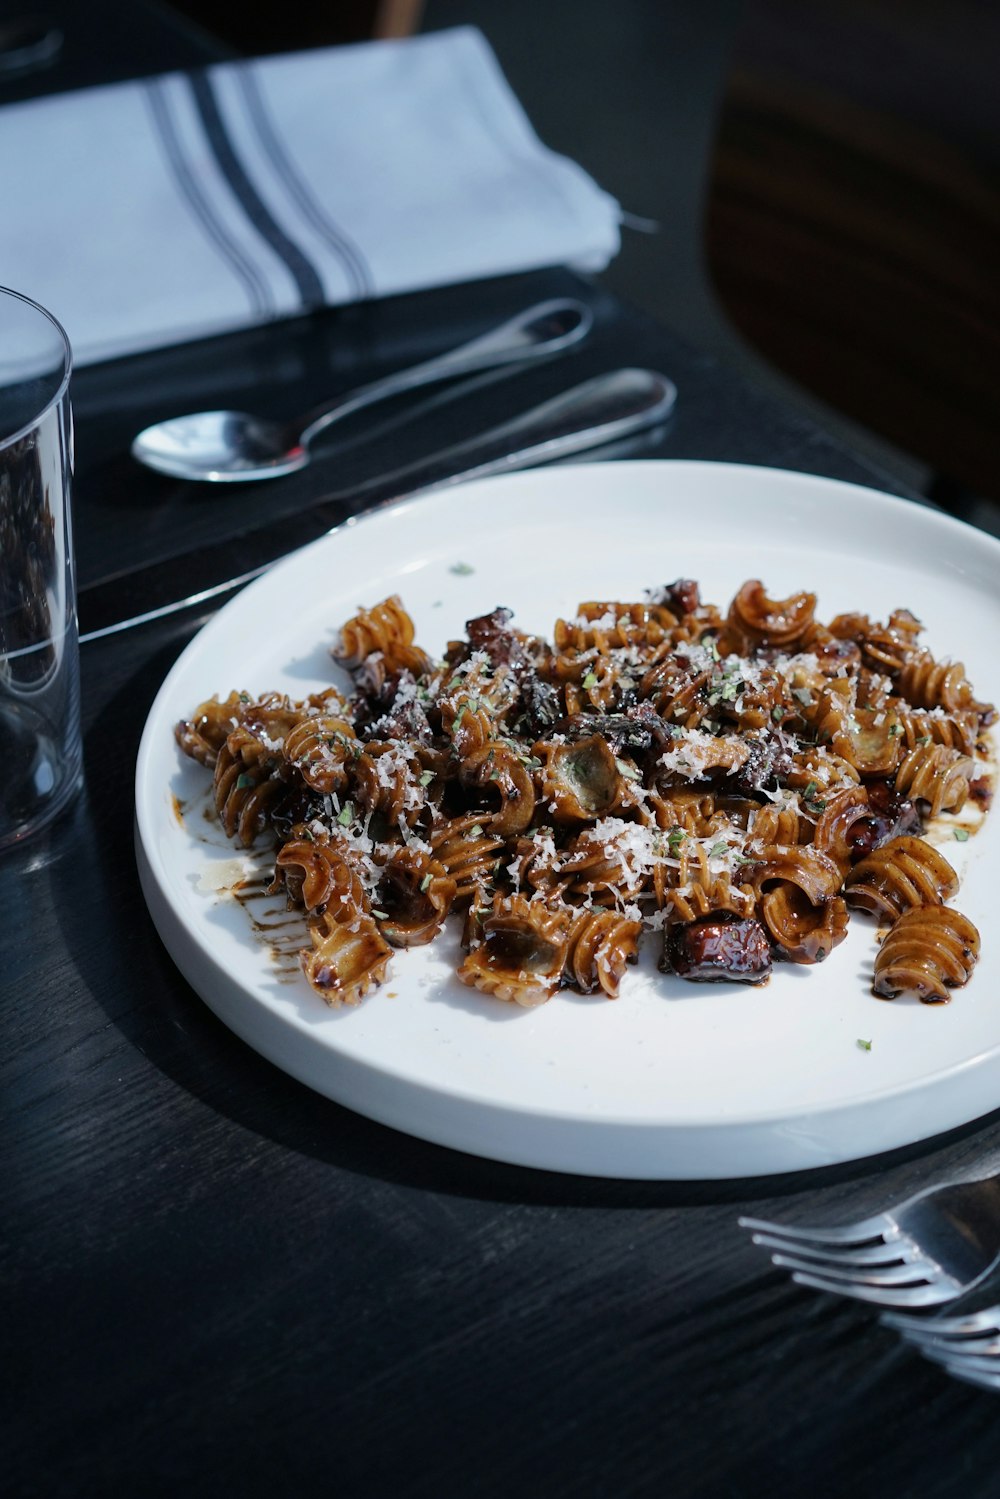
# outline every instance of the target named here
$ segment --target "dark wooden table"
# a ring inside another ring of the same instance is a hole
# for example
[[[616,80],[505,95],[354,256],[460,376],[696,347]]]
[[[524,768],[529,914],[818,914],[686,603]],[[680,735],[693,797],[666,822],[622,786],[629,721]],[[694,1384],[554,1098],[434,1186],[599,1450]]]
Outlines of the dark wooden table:
[[[5,1322],[3,1492],[13,1495],[480,1495],[839,1496],[850,1492],[991,1499],[997,1492],[1000,1440],[996,1402],[912,1356],[862,1308],[795,1289],[736,1228],[740,1211],[837,1223],[948,1175],[981,1173],[1000,1165],[1000,1117],[902,1152],[834,1169],[766,1180],[670,1184],[573,1178],[499,1165],[400,1136],[311,1093],[239,1043],[183,982],[155,935],[138,887],[132,848],[132,781],[138,737],[160,680],[206,616],[194,610],[83,645],[86,789],[65,821],[0,863],[4,1123],[0,1175]],[[379,467],[468,432],[586,375],[627,362],[666,369],[682,392],[674,425],[646,455],[765,463],[893,487],[853,454],[602,290],[562,270],[415,296],[79,372],[75,384],[78,466],[76,505],[82,617],[119,591],[123,614],[133,609],[130,575],[224,537],[232,541],[234,568],[253,551],[253,529],[285,513],[292,529],[333,483],[359,485]],[[135,429],[161,414],[244,397],[277,414],[456,342],[536,298],[572,290],[594,304],[597,334],[572,360],[492,383],[279,485],[206,492],[145,473],[126,456]]]

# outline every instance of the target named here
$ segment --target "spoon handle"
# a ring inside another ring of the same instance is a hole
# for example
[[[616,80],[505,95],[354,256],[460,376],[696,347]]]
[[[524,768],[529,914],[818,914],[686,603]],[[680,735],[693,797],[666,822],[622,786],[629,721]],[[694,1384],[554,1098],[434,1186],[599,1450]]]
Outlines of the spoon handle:
[[[552,462],[622,438],[667,421],[677,400],[677,388],[664,374],[644,369],[626,368],[594,377],[513,419],[419,461],[347,490],[329,492],[325,498],[335,500],[361,495],[369,490],[404,483],[403,494],[423,493],[475,479]]]
[[[523,362],[560,352],[582,341],[591,329],[594,315],[584,303],[568,298],[554,299],[532,306],[489,332],[443,354],[383,377],[310,411],[298,420],[289,438],[306,447],[329,425],[363,408],[415,388],[514,362]]]

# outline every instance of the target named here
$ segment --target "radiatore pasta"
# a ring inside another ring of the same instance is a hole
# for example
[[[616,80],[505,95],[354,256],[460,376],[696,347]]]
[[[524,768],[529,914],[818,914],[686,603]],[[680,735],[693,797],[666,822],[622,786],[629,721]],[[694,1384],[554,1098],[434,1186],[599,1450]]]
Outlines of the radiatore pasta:
[[[333,655],[352,678],[348,695],[332,686],[303,700],[238,692],[203,703],[175,729],[180,749],[211,771],[219,822],[246,847],[268,837],[275,844],[273,884],[309,924],[302,971],[328,1004],[357,1003],[387,978],[394,950],[431,942],[452,914],[463,922],[462,981],[499,1001],[538,1006],[563,987],[614,998],[644,939],[658,943],[662,970],[696,982],[763,983],[776,963],[816,964],[840,946],[855,912],[875,918],[885,939],[873,948],[873,993],[941,1002],[969,978],[980,948],[975,925],[951,906],[959,881],[948,859],[923,833],[951,819],[957,838],[968,838],[968,813],[985,814],[993,790],[988,731],[995,709],[978,699],[961,663],[937,661],[920,641],[921,624],[908,610],[895,609],[883,624],[853,612],[819,623],[812,592],[772,600],[760,580],[746,581],[724,612],[702,601],[697,583],[681,579],[638,602],[584,602],[574,618],[556,620],[551,641],[517,630],[504,607],[475,618],[437,661],[416,645],[414,624],[397,596],[361,610],[343,625]]]

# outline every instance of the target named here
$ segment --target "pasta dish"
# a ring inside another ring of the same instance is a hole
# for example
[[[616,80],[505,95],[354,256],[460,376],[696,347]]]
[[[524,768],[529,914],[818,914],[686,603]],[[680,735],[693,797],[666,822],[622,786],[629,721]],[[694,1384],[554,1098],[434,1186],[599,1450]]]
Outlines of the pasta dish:
[[[274,844],[274,890],[304,914],[310,936],[300,962],[311,987],[329,1004],[356,1003],[386,978],[393,949],[431,942],[452,912],[464,923],[460,980],[501,1000],[537,1006],[563,987],[614,998],[644,935],[659,945],[661,969],[691,981],[765,982],[775,963],[815,964],[831,957],[855,912],[873,917],[873,993],[886,999],[905,991],[938,1003],[968,980],[980,950],[978,930],[952,905],[959,879],[929,827],[964,842],[991,801],[988,731],[995,709],[977,699],[961,663],[938,661],[920,641],[922,625],[907,609],[895,609],[884,623],[850,612],[821,624],[812,592],[772,600],[759,580],[745,582],[724,612],[702,601],[697,583],[682,579],[635,602],[586,602],[555,624],[551,641],[517,630],[503,607],[473,619],[438,661],[416,645],[414,624],[396,595],[360,611],[343,625],[332,654],[352,679],[349,693],[332,686],[303,700],[235,691],[200,704],[175,730],[180,748],[213,774],[215,808],[226,833],[248,847],[268,837]]]

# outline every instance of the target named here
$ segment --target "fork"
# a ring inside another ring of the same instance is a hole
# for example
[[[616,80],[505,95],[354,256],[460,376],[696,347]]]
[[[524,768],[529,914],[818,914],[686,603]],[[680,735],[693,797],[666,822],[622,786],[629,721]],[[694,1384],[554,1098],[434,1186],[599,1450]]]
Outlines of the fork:
[[[926,1358],[939,1364],[955,1377],[988,1389],[1000,1390],[1000,1304],[973,1313],[930,1319],[903,1313],[886,1313],[879,1319],[883,1324],[896,1330],[907,1343]]]
[[[795,1283],[891,1308],[918,1309],[946,1303],[980,1283],[1000,1261],[1000,1174],[980,1180],[925,1189],[888,1211],[842,1228],[798,1228],[741,1216],[738,1224],[752,1233],[753,1242],[769,1250],[774,1265],[792,1271]]]

